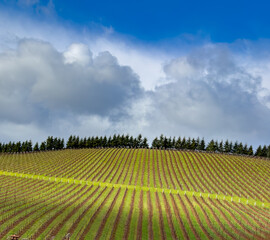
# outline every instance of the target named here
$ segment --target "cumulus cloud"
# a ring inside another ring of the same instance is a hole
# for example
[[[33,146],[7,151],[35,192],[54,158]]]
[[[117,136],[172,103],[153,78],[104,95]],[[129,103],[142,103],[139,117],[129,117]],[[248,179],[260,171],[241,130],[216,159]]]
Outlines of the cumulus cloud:
[[[66,52],[62,53],[53,48],[51,44],[45,42],[27,39],[20,42],[17,49],[5,52],[0,55],[0,116],[2,120],[17,122],[23,122],[40,121],[54,113],[61,113],[94,114],[102,116],[108,116],[116,114],[131,101],[137,97],[142,93],[137,75],[133,73],[130,67],[119,65],[116,58],[112,56],[109,52],[104,52],[93,58],[91,53],[87,46],[80,44],[73,44]]]
[[[11,18],[9,14],[0,9],[0,141],[27,139],[42,140],[48,135],[67,137],[71,134],[78,134],[82,136],[111,134],[116,133],[142,134],[152,139],[162,133],[173,136],[199,136],[207,138],[240,140],[252,144],[269,144],[270,96],[270,60],[269,41],[258,41],[254,42],[240,41],[230,44],[215,44],[208,42],[194,46],[189,46],[188,50],[180,44],[169,44],[175,48],[174,55],[171,46],[169,54],[165,46],[150,46],[130,41],[112,32],[92,32],[88,29],[80,30],[53,22],[38,22],[21,15]],[[25,1],[25,3],[34,3],[37,1]]]
[[[259,95],[262,90],[262,79],[256,75],[252,75],[248,70],[244,68],[236,61],[234,55],[227,46],[210,45],[195,50],[186,56],[175,59],[165,66],[164,70],[171,82],[163,86],[157,87],[151,98],[152,106],[150,107],[146,118],[151,120],[150,124],[152,129],[162,129],[165,134],[172,135],[199,136],[208,138],[239,140],[257,144],[259,142],[269,142],[270,140],[268,133],[270,129],[269,123],[270,115],[270,109],[260,101]]]

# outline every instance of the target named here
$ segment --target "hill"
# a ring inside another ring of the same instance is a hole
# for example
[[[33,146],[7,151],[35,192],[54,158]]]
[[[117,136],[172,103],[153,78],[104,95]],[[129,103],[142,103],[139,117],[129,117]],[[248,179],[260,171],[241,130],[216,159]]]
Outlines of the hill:
[[[21,154],[0,154],[0,174],[1,184],[0,207],[0,239],[4,239],[8,236],[15,233],[21,236],[36,239],[43,239],[54,236],[58,239],[62,239],[67,233],[71,233],[71,239],[226,239],[270,239],[270,161],[255,158],[218,154],[168,150],[108,148],[104,149],[86,149],[68,150]]]

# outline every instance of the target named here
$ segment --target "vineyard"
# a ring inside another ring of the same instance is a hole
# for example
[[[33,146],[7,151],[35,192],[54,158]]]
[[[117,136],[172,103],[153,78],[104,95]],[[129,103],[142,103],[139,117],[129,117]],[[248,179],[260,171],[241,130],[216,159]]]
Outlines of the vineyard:
[[[0,155],[0,239],[6,239],[13,234],[19,235],[21,239],[63,239],[69,233],[72,240],[87,239],[230,239],[270,239],[270,161],[263,159],[221,154],[168,150],[110,148],[102,149],[81,149]]]

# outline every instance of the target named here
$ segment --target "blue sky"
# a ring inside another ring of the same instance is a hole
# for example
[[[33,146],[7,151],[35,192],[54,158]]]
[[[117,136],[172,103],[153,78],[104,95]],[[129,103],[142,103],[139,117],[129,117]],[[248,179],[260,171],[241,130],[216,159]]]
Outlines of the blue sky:
[[[10,0],[12,1],[0,1],[0,141],[14,141],[28,139],[40,141],[51,135],[67,138],[71,133],[82,136],[119,134],[128,133],[135,136],[141,133],[151,140],[162,133],[168,136],[204,137],[207,141],[211,139],[241,141],[248,144],[270,144],[270,80],[270,53],[269,4],[265,1],[248,2],[244,1],[99,1]]]
[[[151,42],[161,41],[165,39],[176,38],[184,34],[208,36],[213,42],[232,42],[238,39],[245,39],[254,40],[270,37],[270,30],[268,25],[270,18],[268,12],[270,3],[267,1],[195,1],[179,1],[175,0],[165,1],[140,0],[134,1],[86,1],[88,0],[74,1],[69,0],[65,1],[53,1],[55,16],[59,20],[64,22],[73,24],[79,27],[88,27],[92,28],[97,25],[101,25],[107,27],[111,27],[118,33],[132,37],[142,41]],[[37,12],[38,7],[48,5],[48,0],[38,1],[32,1],[6,1],[2,2],[2,7],[25,13],[34,18],[43,18]]]

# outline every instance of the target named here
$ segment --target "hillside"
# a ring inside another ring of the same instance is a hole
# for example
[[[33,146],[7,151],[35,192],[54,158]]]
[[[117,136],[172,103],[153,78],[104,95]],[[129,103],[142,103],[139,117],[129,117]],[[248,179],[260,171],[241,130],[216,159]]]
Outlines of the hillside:
[[[71,233],[71,239],[136,239],[270,239],[270,161],[233,155],[165,150],[139,149],[86,149],[53,151],[23,154],[0,154],[0,177],[1,181],[0,204],[0,239],[4,239],[8,236],[15,233],[21,236],[36,239],[43,239],[54,236],[58,239],[62,239],[67,233]]]

